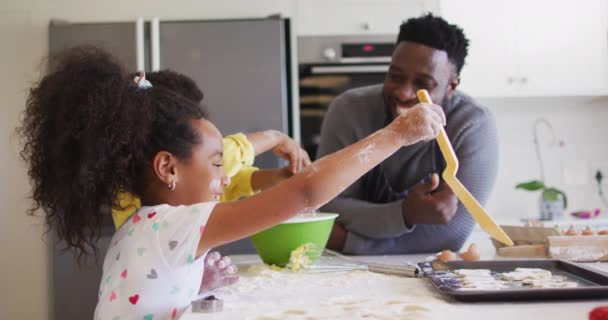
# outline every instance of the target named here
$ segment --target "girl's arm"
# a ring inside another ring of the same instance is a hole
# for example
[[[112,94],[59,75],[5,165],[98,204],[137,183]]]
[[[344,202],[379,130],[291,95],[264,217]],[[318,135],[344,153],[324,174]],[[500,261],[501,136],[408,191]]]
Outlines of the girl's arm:
[[[279,131],[275,130],[266,130],[262,131],[244,134],[253,147],[255,152],[256,156],[270,150],[279,144],[283,142],[291,139],[286,135]]]
[[[251,186],[254,191],[262,191],[267,189],[281,182],[286,179],[290,178],[294,174],[286,167],[283,168],[267,169],[260,169],[254,172],[251,177]]]
[[[200,255],[210,248],[244,238],[281,222],[301,212],[308,212],[319,207],[336,196],[357,179],[403,146],[434,138],[445,123],[445,115],[438,105],[418,104],[401,114],[388,126],[346,148],[324,157],[296,175],[265,191],[240,201],[217,204],[212,212],[200,241],[197,254]]]
[[[288,136],[276,130],[267,130],[263,131],[246,134],[247,140],[250,142],[254,149],[256,156],[267,151],[271,150],[279,157],[289,161],[289,168],[292,173],[296,173],[304,167],[310,165],[310,159],[307,153],[293,140]]]

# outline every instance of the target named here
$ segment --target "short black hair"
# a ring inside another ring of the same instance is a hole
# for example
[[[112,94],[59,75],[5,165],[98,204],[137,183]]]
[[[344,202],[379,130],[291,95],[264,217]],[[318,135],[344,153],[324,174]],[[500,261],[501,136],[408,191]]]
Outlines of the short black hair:
[[[435,16],[429,13],[420,17],[410,19],[401,24],[397,44],[403,41],[415,42],[421,44],[440,50],[446,51],[449,59],[455,66],[457,70],[457,74],[459,74],[464,64],[468,51],[469,40],[466,38],[462,29],[456,25],[450,24],[440,17]]]

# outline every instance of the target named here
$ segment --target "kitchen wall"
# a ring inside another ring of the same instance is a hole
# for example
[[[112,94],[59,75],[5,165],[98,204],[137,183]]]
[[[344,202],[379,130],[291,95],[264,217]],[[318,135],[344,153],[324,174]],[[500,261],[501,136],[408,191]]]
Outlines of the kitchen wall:
[[[2,289],[0,293],[0,319],[47,319],[49,273],[46,246],[40,219],[29,217],[24,213],[29,204],[26,198],[26,193],[29,188],[24,167],[18,156],[19,144],[14,135],[14,129],[24,104],[26,84],[33,79],[33,71],[44,51],[45,46],[44,29],[32,26],[33,18],[30,12],[7,6],[5,2],[0,7],[0,41],[3,45],[0,49],[0,96],[2,100],[0,111],[0,162],[2,166],[0,173],[0,281]],[[16,5],[19,1],[12,1]]]
[[[555,145],[551,146],[552,134],[545,125],[539,127],[539,141],[544,162],[546,183],[565,191],[569,198],[569,209],[601,208],[606,210],[597,194],[597,188],[594,178],[595,170],[601,169],[604,175],[608,175],[608,145],[606,141],[608,134],[608,97],[541,97],[537,98],[486,98],[478,100],[490,108],[496,115],[500,141],[500,161],[498,178],[493,195],[487,207],[488,211],[500,220],[514,220],[518,218],[538,218],[538,192],[533,193],[521,190],[514,190],[514,186],[519,182],[540,178],[540,171],[533,144],[533,129],[535,121],[541,117],[551,122],[556,139]],[[608,212],[603,214],[608,218]]]
[[[37,78],[41,60],[47,53],[47,27],[51,17],[75,21],[114,21],[156,16],[165,19],[240,17],[262,16],[279,12],[291,17],[295,9],[293,1],[270,0],[244,1],[228,1],[196,0],[167,2],[159,0],[136,1],[28,0],[5,0],[0,3],[0,40],[3,45],[0,49],[0,96],[2,100],[0,111],[0,160],[3,166],[0,176],[0,251],[2,255],[0,267],[0,281],[3,289],[0,293],[0,319],[48,319],[50,302],[49,297],[49,266],[46,243],[40,218],[27,217],[24,212],[29,205],[27,198],[28,186],[25,168],[18,156],[19,144],[13,133],[23,106],[29,84]],[[605,121],[608,117],[608,98],[544,98],[482,99],[496,113],[501,139],[501,161],[497,187],[488,209],[500,218],[535,216],[537,195],[513,190],[513,184],[539,176],[532,145],[532,124],[537,117],[544,117],[552,122],[556,133],[565,143],[564,148],[548,149],[546,158],[548,181],[567,190],[574,208],[600,206],[591,183],[591,162],[608,168],[608,152],[604,140],[608,133]],[[570,178],[565,180],[561,168],[566,168]]]

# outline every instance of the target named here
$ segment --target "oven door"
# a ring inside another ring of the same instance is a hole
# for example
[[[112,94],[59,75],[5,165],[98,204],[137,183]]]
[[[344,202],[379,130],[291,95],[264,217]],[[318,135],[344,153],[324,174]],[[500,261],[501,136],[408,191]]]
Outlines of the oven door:
[[[364,64],[350,63],[341,63],[339,64],[300,64],[299,69],[300,79],[299,83],[300,101],[301,139],[303,146],[311,158],[315,160],[320,138],[320,131],[323,119],[332,100],[349,89],[383,83],[388,67],[388,63],[368,63]]]

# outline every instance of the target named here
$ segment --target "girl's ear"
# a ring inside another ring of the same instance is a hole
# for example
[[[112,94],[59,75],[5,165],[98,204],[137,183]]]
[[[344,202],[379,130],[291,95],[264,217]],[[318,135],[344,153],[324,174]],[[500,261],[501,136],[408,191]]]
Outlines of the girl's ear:
[[[164,184],[169,185],[177,180],[177,160],[171,153],[164,151],[159,151],[153,159],[152,164],[154,172],[159,180]]]

